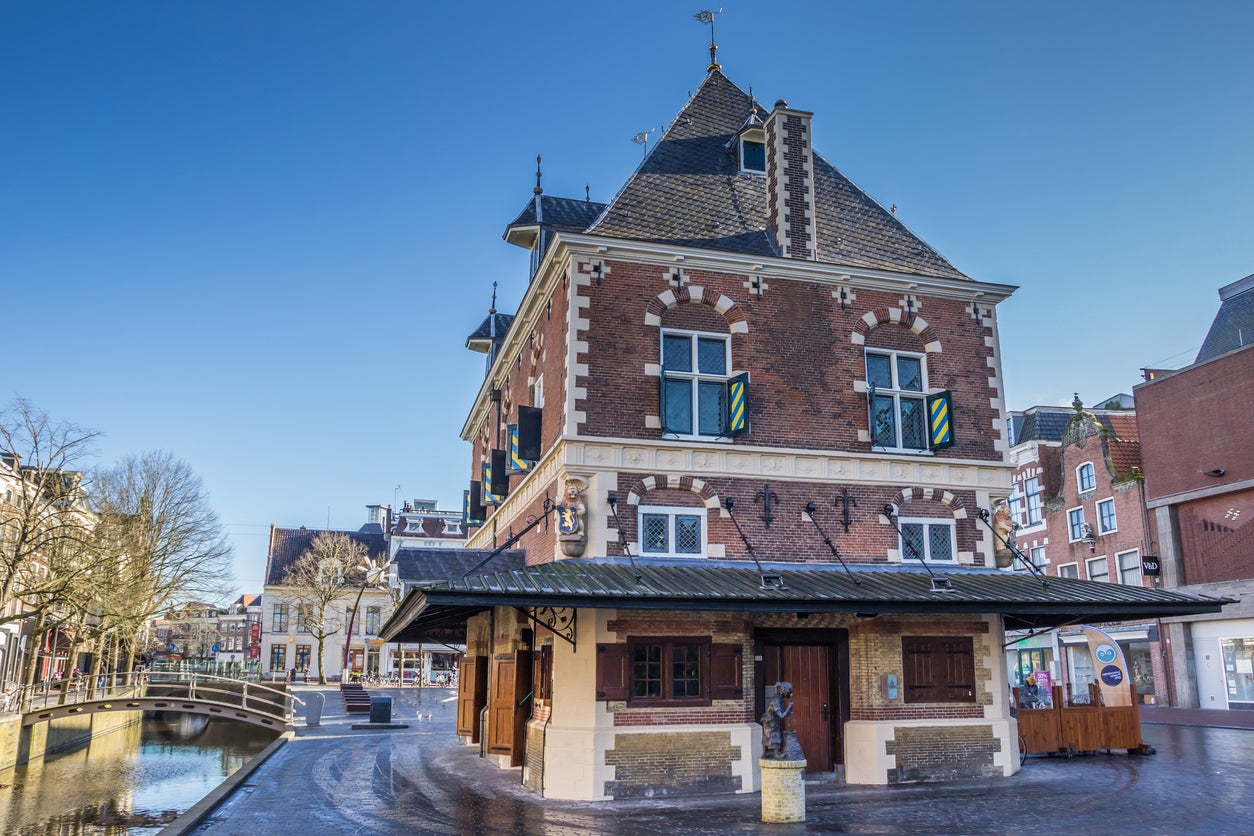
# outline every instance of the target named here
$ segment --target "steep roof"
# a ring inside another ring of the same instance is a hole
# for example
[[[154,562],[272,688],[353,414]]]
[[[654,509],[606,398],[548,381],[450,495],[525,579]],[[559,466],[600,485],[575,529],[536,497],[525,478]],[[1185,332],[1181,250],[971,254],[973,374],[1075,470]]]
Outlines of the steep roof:
[[[1202,362],[1254,342],[1254,274],[1220,289],[1221,305],[1194,362]]]
[[[1135,413],[1098,415],[1099,420],[1110,430],[1107,439],[1107,444],[1111,467],[1115,473],[1121,476],[1129,475],[1133,467],[1141,468],[1141,461],[1139,432]]]
[[[606,204],[591,201],[540,195],[540,215],[538,220],[536,202],[534,198],[528,200],[526,206],[509,226],[533,226],[541,223],[552,228],[583,232],[592,224],[605,208]]]
[[[301,528],[295,529],[272,528],[270,551],[268,558],[266,585],[280,585],[290,568],[309,547],[316,536],[325,532],[325,530]],[[342,531],[330,532],[345,534],[352,540],[363,545],[370,556],[387,555],[387,542],[381,527],[377,524],[369,523],[357,531]]]
[[[506,550],[484,562],[492,550],[485,549],[437,548],[406,548],[398,550],[393,560],[397,568],[397,575],[400,581],[419,584],[458,580],[472,570],[478,573],[492,573],[519,569],[525,566],[525,552],[521,550]]]
[[[599,235],[768,256],[775,254],[767,235],[767,179],[759,174],[741,174],[732,140],[753,111],[754,103],[748,95],[717,70],[711,72],[589,232]],[[850,266],[958,279],[967,278],[815,151],[814,164],[817,247],[819,261]]]

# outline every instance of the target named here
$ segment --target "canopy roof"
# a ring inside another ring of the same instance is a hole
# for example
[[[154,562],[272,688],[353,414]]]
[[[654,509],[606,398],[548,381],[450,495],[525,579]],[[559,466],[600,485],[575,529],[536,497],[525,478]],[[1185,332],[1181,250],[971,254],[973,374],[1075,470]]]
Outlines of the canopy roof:
[[[494,606],[746,612],[996,614],[1005,616],[1007,629],[1045,629],[1086,621],[1112,621],[1216,613],[1230,600],[1125,585],[1051,577],[1044,581],[1031,575],[988,569],[943,568],[935,571],[950,580],[949,590],[934,590],[930,574],[920,566],[859,566],[848,572],[833,564],[764,564],[764,570],[780,577],[779,585],[765,585],[755,565],[741,561],[672,561],[637,559],[634,565],[622,558],[564,560],[448,581],[409,594],[379,635],[387,641],[461,640],[466,618]]]

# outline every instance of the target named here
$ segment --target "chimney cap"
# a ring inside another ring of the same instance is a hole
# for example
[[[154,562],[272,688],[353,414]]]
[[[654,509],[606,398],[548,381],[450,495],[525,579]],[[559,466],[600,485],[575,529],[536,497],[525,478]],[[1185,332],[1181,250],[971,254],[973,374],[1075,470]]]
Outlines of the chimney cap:
[[[788,105],[787,101],[781,98],[775,101],[774,108],[777,109],[787,109]]]

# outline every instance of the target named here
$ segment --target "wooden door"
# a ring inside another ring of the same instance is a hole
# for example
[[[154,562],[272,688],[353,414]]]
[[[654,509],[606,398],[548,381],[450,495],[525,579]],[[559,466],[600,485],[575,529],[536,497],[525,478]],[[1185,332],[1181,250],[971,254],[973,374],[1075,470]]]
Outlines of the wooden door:
[[[479,718],[486,703],[488,666],[486,657],[476,656],[465,656],[462,661],[458,686],[457,725],[457,734],[469,737],[472,743],[480,743],[480,725]]]
[[[829,772],[834,770],[833,697],[830,647],[825,645],[786,645],[781,650],[783,679],[794,684],[794,695],[791,728],[797,731],[798,740],[807,759],[807,772]]]
[[[489,692],[488,751],[495,754],[513,754],[514,730],[514,708],[515,680],[517,665],[513,654],[493,656],[491,682]]]

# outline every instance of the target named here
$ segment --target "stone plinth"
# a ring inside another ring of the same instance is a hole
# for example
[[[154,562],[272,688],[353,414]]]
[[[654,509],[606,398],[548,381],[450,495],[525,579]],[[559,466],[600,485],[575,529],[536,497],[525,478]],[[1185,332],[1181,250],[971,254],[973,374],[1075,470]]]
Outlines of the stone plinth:
[[[804,771],[807,763],[806,759],[794,760],[777,760],[764,758],[759,761],[762,779],[761,802],[762,810],[761,821],[775,823],[806,821],[805,800]]]

